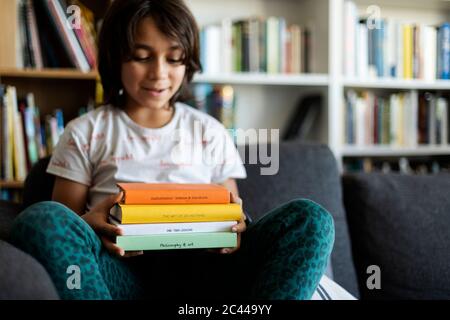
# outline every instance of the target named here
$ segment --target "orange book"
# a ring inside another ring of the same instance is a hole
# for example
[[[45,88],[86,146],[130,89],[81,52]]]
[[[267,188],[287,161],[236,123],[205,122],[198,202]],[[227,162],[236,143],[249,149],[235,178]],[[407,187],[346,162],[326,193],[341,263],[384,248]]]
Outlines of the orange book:
[[[230,203],[230,193],[225,187],[215,184],[191,184],[169,183],[118,183],[117,186],[125,193],[121,203],[126,204],[221,204]]]

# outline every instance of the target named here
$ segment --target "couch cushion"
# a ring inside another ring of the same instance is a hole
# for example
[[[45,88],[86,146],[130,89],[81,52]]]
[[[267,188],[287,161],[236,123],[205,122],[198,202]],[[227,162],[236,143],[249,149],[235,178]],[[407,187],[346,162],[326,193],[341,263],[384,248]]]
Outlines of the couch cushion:
[[[7,240],[10,234],[11,229],[13,222],[13,221],[20,211],[21,207],[19,204],[17,204],[10,202],[4,201],[0,201],[0,239]]]
[[[58,295],[54,286],[46,270],[31,256],[19,250],[7,242],[0,240],[0,289],[0,300],[11,299],[17,300],[32,299],[58,299]]]
[[[319,145],[301,144],[294,142],[284,142],[279,145],[279,172],[274,175],[262,175],[260,169],[271,165],[249,164],[248,158],[249,147],[239,149],[241,156],[245,163],[248,179],[238,180],[239,190],[244,203],[244,208],[256,221],[267,212],[280,204],[296,198],[308,198],[320,204],[332,214],[335,222],[335,242],[332,254],[332,268],[334,280],[355,296],[359,297],[357,282],[351,255],[351,249],[343,205],[340,178],[334,156],[328,147]]]
[[[353,247],[353,254],[360,282],[361,297],[372,299],[450,299],[450,199],[449,195],[450,185],[450,174],[419,176],[374,173],[372,174],[357,174],[347,175],[343,177],[345,203]],[[366,282],[368,277],[367,268],[371,265],[377,265],[380,269],[381,289],[367,289]]]

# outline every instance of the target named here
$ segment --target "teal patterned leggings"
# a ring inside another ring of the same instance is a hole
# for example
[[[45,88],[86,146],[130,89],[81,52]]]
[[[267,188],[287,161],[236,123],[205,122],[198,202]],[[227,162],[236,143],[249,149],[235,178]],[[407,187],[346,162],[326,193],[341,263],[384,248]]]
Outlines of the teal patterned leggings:
[[[225,255],[202,250],[146,251],[144,255],[127,258],[117,258],[110,255],[103,247],[99,238],[86,222],[75,213],[63,205],[55,202],[41,202],[28,208],[18,216],[14,224],[11,239],[13,244],[35,257],[48,271],[62,299],[138,299],[199,298],[214,299],[221,298],[268,299],[310,299],[324,271],[334,243],[334,224],[331,215],[324,209],[313,201],[301,199],[289,202],[271,211],[257,222],[250,225],[242,235],[241,248],[233,254]]]

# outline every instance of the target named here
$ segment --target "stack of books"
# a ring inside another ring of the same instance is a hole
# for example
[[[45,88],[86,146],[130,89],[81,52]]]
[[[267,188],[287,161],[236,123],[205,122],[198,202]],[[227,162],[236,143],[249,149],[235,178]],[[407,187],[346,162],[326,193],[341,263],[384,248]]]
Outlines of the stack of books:
[[[237,246],[237,234],[231,231],[232,226],[240,220],[243,214],[240,204],[230,203],[230,192],[223,186],[212,184],[179,184],[175,183],[159,184],[137,183],[119,183],[118,187],[125,193],[122,201],[114,206],[110,212],[110,222],[122,229],[123,235],[116,237],[116,245],[126,251],[213,248],[228,248]]]

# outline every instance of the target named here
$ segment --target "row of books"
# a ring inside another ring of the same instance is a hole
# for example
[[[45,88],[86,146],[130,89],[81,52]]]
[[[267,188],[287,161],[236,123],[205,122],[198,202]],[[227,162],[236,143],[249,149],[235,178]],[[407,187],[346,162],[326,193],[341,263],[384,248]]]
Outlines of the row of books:
[[[0,179],[10,181],[23,181],[32,166],[41,158],[51,153],[53,148],[57,144],[59,137],[64,132],[64,117],[61,109],[55,109],[53,115],[46,115],[42,123],[39,110],[35,103],[34,95],[29,92],[23,100],[17,96],[16,88],[12,86],[5,86],[0,84],[0,175]]]
[[[311,32],[306,28],[295,24],[287,25],[285,18],[272,16],[267,18],[255,17],[239,20],[223,19],[220,25],[209,25],[202,27],[200,32],[201,52],[201,61],[204,73],[210,74],[219,73],[242,72],[283,73],[303,73],[310,72],[311,46]]]
[[[437,79],[450,79],[450,24],[445,22],[438,26],[422,24],[403,23],[392,19],[382,19],[372,20],[359,16],[356,5],[353,1],[346,1],[344,5],[344,56],[343,67],[344,75],[348,77],[368,78],[385,77],[404,79],[422,79],[431,81]]]
[[[55,108],[52,114],[41,115],[39,107],[36,105],[33,93],[28,93],[23,97],[18,97],[17,91],[14,86],[7,86],[0,84],[0,180],[15,181],[23,181],[31,168],[39,159],[51,154],[59,139],[64,130],[65,123],[62,109]],[[79,108],[78,116],[90,111],[94,108],[94,103],[90,102],[87,107]]]
[[[212,248],[226,248],[237,247],[237,234],[230,229],[241,219],[243,214],[241,206],[235,203],[230,203],[230,193],[225,187],[213,184],[178,184],[174,183],[160,184],[138,183],[119,183],[118,187],[124,192],[124,199],[111,209],[109,219],[111,223],[122,229],[122,235],[116,237],[116,245],[126,251],[187,249]]]
[[[443,172],[450,172],[450,162],[437,159],[419,157],[411,158],[401,157],[397,159],[391,158],[392,159],[374,158],[364,158],[348,159],[344,161],[344,170],[347,172],[364,172],[369,173],[373,172],[390,173],[394,172],[404,174],[419,174],[423,175],[428,174],[435,174]]]
[[[346,92],[345,107],[345,143],[351,145],[393,145],[409,147],[414,147],[419,144],[442,145],[447,145],[449,140],[448,124],[449,124],[448,98],[431,92],[420,92],[415,91],[395,93],[387,95],[376,94],[366,90],[359,92],[350,89]]]
[[[188,102],[190,105],[214,117],[228,129],[235,129],[236,101],[236,97],[234,87],[227,85],[197,84],[192,87],[193,99]]]
[[[22,203],[23,195],[20,191],[16,189],[12,189],[0,188],[0,199],[1,201],[5,201],[17,203]]]
[[[19,30],[18,34],[17,59],[17,68],[76,68],[84,72],[95,69],[97,64],[97,53],[94,14],[78,0],[27,0],[17,0],[18,24]]]

